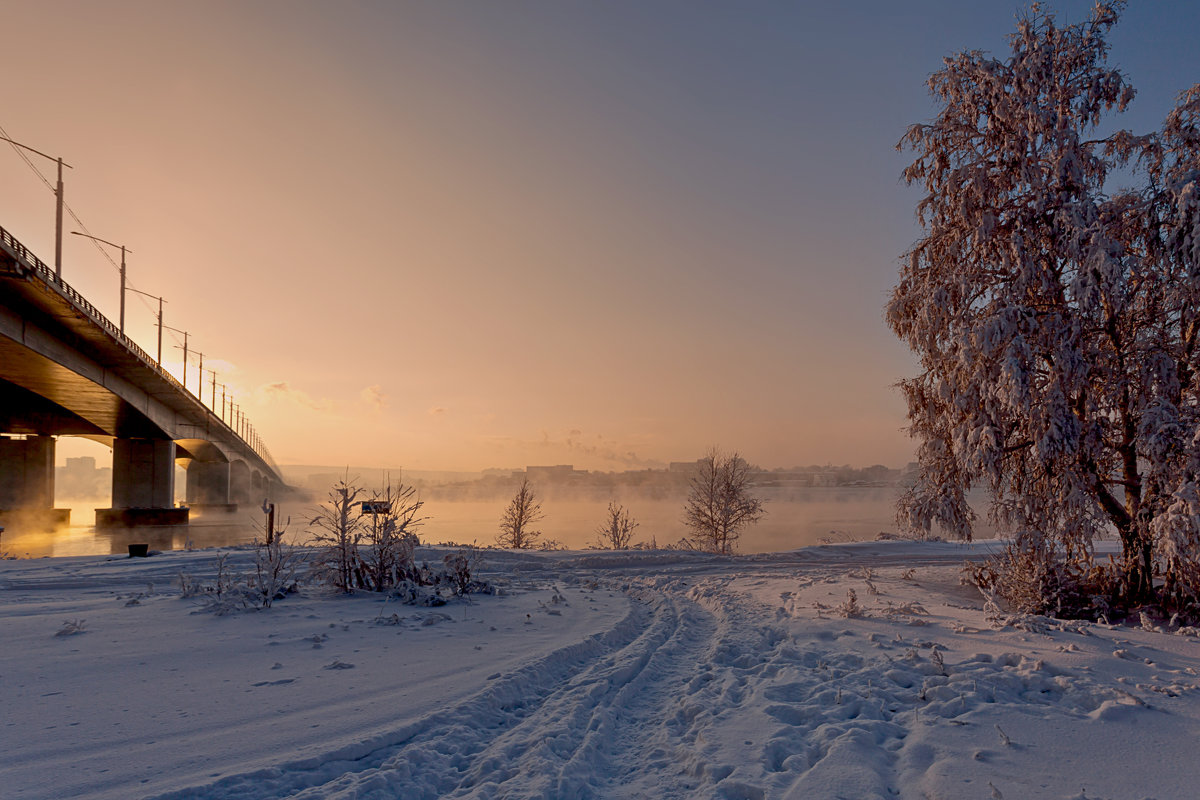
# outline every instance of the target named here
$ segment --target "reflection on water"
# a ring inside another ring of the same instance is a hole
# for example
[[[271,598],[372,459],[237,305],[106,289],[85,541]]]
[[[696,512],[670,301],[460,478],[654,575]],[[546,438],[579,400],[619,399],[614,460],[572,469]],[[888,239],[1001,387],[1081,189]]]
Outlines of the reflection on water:
[[[876,487],[832,487],[762,491],[767,501],[767,517],[743,534],[738,551],[748,553],[786,550],[832,541],[872,540],[882,532],[893,532],[896,489]],[[97,531],[89,525],[75,525],[50,532],[25,530],[11,523],[0,541],[0,551],[20,557],[126,554],[130,543],[146,543],[154,550],[176,550],[245,544],[262,532],[263,515],[255,508],[195,517],[189,526],[145,527],[131,530]],[[422,541],[493,544],[506,499],[487,501],[430,501],[422,509],[429,518],[419,532]],[[570,548],[584,548],[594,540],[608,501],[547,499],[543,503],[544,518],[539,524],[544,539],[556,540]],[[633,540],[668,545],[684,536],[683,499],[619,498],[640,523]],[[287,541],[302,543],[309,537],[303,521],[311,515],[312,505],[279,506],[277,520],[293,520],[287,529]],[[73,509],[72,519],[91,521],[94,507]],[[987,537],[994,532],[981,524],[976,534]],[[982,497],[971,503],[981,512]]]
[[[147,543],[151,550],[182,550],[192,548],[228,546],[250,542],[261,530],[260,514],[235,512],[217,515],[195,517],[188,526],[143,526],[131,529],[97,530],[91,525],[73,525],[52,530],[43,530],[22,526],[19,519],[5,526],[6,530],[0,536],[0,552],[22,558],[57,556],[127,554],[130,543]]]

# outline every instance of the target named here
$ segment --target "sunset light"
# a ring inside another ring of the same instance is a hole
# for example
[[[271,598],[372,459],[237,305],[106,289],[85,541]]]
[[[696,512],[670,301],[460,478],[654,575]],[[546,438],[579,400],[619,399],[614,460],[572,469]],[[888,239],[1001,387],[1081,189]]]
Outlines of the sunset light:
[[[0,677],[7,689],[0,796],[31,798],[911,798],[1186,798],[1195,791],[1200,576],[1200,3],[1109,0],[726,3],[547,0],[7,0],[0,11],[7,76],[0,89]]]

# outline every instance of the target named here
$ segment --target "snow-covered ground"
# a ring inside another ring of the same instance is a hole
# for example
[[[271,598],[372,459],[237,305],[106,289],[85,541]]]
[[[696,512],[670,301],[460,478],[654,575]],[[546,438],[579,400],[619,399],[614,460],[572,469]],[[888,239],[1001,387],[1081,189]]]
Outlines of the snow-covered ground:
[[[785,553],[726,558],[679,552],[486,553],[485,572],[504,591],[433,609],[404,606],[369,595],[339,597],[309,589],[266,610],[217,617],[180,596],[177,573],[212,574],[216,552],[169,552],[143,560],[97,556],[0,562],[0,798],[585,798],[1064,798],[1193,798],[1200,795],[1200,639],[1185,632],[1031,619],[1000,628],[976,591],[959,583],[962,562],[992,546],[885,542],[816,547]],[[250,552],[234,549],[229,563],[248,567]]]

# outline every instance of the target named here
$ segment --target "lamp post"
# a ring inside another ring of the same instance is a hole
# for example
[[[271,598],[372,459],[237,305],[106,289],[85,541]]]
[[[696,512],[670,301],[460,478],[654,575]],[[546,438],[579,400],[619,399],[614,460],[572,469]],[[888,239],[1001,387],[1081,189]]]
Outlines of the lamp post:
[[[63,167],[73,168],[60,157],[56,158],[4,136],[0,136],[0,140],[6,141],[15,146],[34,153],[57,163],[57,182],[55,192],[56,197],[55,262],[56,279],[61,283],[62,263],[62,238],[64,197],[63,176]]]
[[[122,334],[124,333],[125,304],[126,284],[126,264],[125,257],[127,252],[132,253],[132,251],[127,250],[125,246],[116,244],[98,237],[76,231],[72,231],[72,235],[77,235],[120,249],[121,253],[120,274],[120,306],[119,329]]]
[[[126,291],[134,292],[158,300],[159,305],[157,318],[158,318],[157,360],[159,366],[161,367],[162,349],[163,311],[163,305],[165,301],[162,296],[155,296],[146,292],[127,286]]]

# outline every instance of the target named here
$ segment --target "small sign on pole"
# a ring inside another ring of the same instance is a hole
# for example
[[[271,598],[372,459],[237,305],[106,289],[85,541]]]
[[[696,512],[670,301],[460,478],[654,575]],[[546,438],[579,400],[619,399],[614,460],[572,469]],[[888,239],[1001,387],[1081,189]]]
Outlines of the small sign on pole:
[[[390,503],[383,501],[361,501],[361,515],[370,514],[377,515],[390,513]]]

